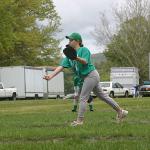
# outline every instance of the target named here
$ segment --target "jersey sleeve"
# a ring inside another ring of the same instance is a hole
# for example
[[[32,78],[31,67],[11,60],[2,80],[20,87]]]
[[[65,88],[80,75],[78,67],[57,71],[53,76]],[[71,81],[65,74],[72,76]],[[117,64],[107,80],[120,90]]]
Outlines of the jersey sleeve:
[[[66,57],[61,61],[60,66],[61,66],[65,68],[71,68],[71,64],[68,58]]]

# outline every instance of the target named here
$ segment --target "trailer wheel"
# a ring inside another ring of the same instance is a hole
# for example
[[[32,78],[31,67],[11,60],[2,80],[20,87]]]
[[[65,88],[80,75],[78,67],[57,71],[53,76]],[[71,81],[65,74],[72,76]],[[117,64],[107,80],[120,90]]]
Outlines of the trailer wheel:
[[[12,96],[12,100],[16,100],[16,93],[13,93]]]
[[[39,99],[39,98],[38,94],[35,94],[35,99]]]
[[[125,97],[128,97],[129,95],[128,91],[125,92]]]
[[[114,92],[112,90],[109,95],[111,98],[114,98]]]
[[[56,99],[60,99],[61,98],[60,95],[57,95]]]

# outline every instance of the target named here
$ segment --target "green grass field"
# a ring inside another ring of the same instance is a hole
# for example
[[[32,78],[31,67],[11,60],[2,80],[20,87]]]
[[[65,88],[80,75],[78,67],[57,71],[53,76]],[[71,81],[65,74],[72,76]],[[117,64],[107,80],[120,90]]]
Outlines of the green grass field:
[[[130,98],[126,99],[120,98],[115,99],[121,106],[129,111],[129,115],[121,124],[117,124],[115,120],[116,114],[111,107],[103,102],[96,99],[94,102],[94,112],[89,112],[89,109],[85,114],[85,122],[83,126],[71,127],[70,122],[74,120],[77,114],[71,112],[72,104],[72,100],[30,100],[4,101],[0,101],[0,150],[150,150],[150,98],[145,98],[136,99]]]

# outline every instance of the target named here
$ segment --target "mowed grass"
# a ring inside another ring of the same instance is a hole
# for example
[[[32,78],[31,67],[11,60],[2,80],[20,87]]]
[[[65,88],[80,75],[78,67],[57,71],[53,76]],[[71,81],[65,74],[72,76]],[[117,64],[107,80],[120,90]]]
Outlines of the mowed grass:
[[[70,122],[76,118],[77,114],[71,112],[72,106],[72,100],[28,100],[6,101],[0,101],[0,150],[150,150],[150,97],[142,98],[137,99],[131,98],[117,98],[115,99],[121,106],[129,111],[129,115],[121,124],[117,124],[115,120],[116,114],[114,110],[109,106],[103,102],[95,98],[94,105],[94,112],[89,112],[88,107],[85,116],[85,121],[84,125],[75,127],[70,127]]]

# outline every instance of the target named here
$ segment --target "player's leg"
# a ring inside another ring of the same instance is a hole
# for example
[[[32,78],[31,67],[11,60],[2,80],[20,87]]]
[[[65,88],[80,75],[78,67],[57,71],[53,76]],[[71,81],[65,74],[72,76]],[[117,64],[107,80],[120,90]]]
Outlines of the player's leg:
[[[83,85],[81,91],[80,97],[79,100],[80,98],[79,108],[77,120],[71,123],[73,124],[70,125],[75,126],[81,124],[83,124],[84,116],[84,112],[86,111],[86,107],[87,101],[89,97],[91,92],[96,85],[98,81],[96,77],[95,79],[95,76],[91,75],[94,73],[91,72],[84,80]]]
[[[122,118],[126,117],[126,116],[128,113],[128,111],[122,109],[115,100],[110,97],[109,96],[109,95],[104,93],[100,85],[100,83],[98,83],[94,89],[93,90],[93,91],[97,96],[98,97],[108,104],[115,110],[116,110],[117,114],[117,120],[120,121],[121,121]]]
[[[74,93],[73,106],[72,112],[77,112],[77,108],[79,97],[79,88],[80,87],[76,86],[74,88]]]

